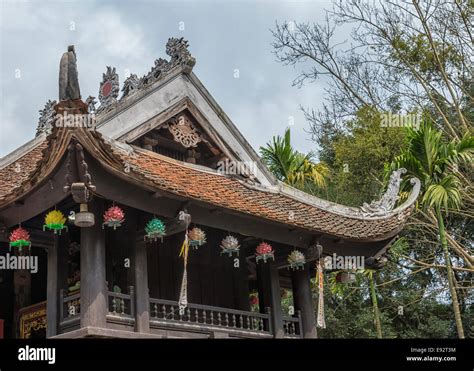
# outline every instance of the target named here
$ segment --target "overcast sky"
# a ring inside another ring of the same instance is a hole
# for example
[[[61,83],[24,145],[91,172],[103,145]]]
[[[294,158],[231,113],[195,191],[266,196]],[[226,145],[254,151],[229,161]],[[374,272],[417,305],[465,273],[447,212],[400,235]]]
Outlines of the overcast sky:
[[[40,110],[48,99],[57,99],[59,59],[70,43],[76,46],[81,94],[84,99],[91,95],[97,97],[102,74],[108,65],[116,67],[122,87],[126,70],[141,76],[149,71],[155,60],[160,57],[168,58],[165,53],[165,45],[168,37],[183,37],[189,41],[191,53],[197,61],[194,72],[255,149],[264,144],[274,135],[282,134],[288,125],[290,116],[294,118],[292,129],[292,142],[298,149],[305,152],[316,149],[305,130],[309,128],[298,106],[318,107],[323,99],[324,80],[299,89],[291,85],[299,70],[277,63],[272,53],[270,29],[274,27],[276,21],[322,21],[324,14],[322,9],[330,7],[330,2],[321,0],[305,1],[179,1],[167,2],[147,0],[137,1],[125,1],[61,0],[19,1],[1,0],[0,44],[1,51],[0,110],[0,158],[34,137]],[[239,78],[234,77],[234,69],[239,69]]]

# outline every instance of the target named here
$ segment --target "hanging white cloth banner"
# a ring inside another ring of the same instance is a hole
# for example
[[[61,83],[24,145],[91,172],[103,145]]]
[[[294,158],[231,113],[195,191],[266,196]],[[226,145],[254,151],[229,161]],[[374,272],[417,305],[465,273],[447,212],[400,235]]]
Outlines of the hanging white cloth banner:
[[[184,263],[184,267],[182,280],[179,299],[179,310],[181,315],[184,314],[184,309],[188,306],[187,291],[187,264],[189,248],[188,234],[188,230],[186,228],[185,235],[185,239],[181,249],[180,256],[183,256]]]
[[[320,328],[326,328],[324,309],[324,282],[323,265],[322,260],[321,258],[318,262],[317,269],[318,280],[319,294],[318,305],[317,322],[317,326]]]

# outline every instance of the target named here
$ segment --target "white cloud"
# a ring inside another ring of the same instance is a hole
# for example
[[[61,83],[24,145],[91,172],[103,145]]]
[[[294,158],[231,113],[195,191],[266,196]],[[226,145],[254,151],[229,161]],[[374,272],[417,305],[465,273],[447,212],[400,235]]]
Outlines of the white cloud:
[[[146,56],[145,33],[140,25],[127,23],[127,19],[117,12],[118,11],[108,7],[95,12],[78,24],[77,27],[81,28],[79,42],[98,52],[102,57],[106,57],[112,60],[115,58],[135,60]]]
[[[165,57],[165,44],[168,37],[183,36],[190,41],[190,50],[198,60],[194,71],[255,149],[264,144],[274,135],[281,135],[288,124],[288,116],[294,116],[292,142],[303,152],[314,148],[303,129],[308,127],[298,106],[317,107],[322,99],[322,82],[298,90],[290,85],[297,72],[292,68],[278,64],[272,54],[270,29],[274,26],[276,20],[321,21],[327,2],[301,1],[228,2],[224,3],[192,0],[184,2],[161,2],[151,1],[107,3],[91,1],[44,1],[38,2],[16,3],[2,1],[0,59],[2,66],[0,70],[0,157],[32,138],[38,118],[38,112],[47,100],[57,98],[58,61],[68,45],[76,44],[81,92],[84,99],[89,95],[97,96],[102,74],[108,65],[116,67],[122,85],[125,69],[140,76],[149,71],[156,57]],[[16,67],[23,69],[20,82],[12,77]],[[234,68],[240,68],[240,79],[233,79]],[[186,27],[184,32],[178,30],[179,21],[185,21]],[[77,29],[69,30],[71,20]]]
[[[9,153],[16,149],[20,145],[27,142],[30,138],[32,140],[31,131],[27,137],[21,128],[23,123],[16,113],[21,109],[21,104],[17,101],[9,97],[5,97],[2,101],[2,108],[0,112],[0,147],[3,154]]]

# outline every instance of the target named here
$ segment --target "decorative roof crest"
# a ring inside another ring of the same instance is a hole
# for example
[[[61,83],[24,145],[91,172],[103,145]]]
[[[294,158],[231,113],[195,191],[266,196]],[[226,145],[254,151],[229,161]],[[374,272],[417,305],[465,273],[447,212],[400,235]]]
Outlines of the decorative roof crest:
[[[160,78],[174,68],[181,65],[188,74],[196,63],[195,59],[188,50],[189,44],[184,38],[169,38],[166,47],[166,52],[170,59],[169,61],[165,59],[161,58],[156,59],[152,68],[147,74],[140,78],[138,78],[134,73],[127,78],[122,89],[123,94],[121,99],[132,94],[140,89],[145,87],[151,84]]]
[[[124,84],[121,91],[122,91],[122,98],[132,94],[138,89],[140,84],[140,80],[137,76],[136,74],[131,74],[124,82]]]
[[[56,114],[54,107],[57,103],[56,99],[55,101],[48,100],[42,110],[39,110],[40,114],[36,132],[36,137],[42,133],[49,134],[52,129]]]
[[[100,106],[99,110],[101,110],[117,101],[118,95],[120,90],[119,85],[119,77],[116,71],[115,67],[107,66],[107,70],[106,73],[103,73],[103,79],[101,83],[100,82],[99,95]]]
[[[383,216],[387,214],[394,209],[395,205],[399,198],[398,194],[400,189],[401,181],[402,176],[408,171],[404,168],[400,168],[392,173],[390,177],[389,182],[387,189],[380,199],[381,200],[373,201],[369,204],[365,202],[360,208],[362,215],[366,217],[379,216]]]

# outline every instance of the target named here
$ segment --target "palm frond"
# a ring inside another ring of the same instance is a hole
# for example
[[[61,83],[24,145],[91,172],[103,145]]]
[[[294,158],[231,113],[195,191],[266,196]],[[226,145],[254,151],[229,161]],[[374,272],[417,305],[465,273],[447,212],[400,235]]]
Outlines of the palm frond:
[[[431,184],[427,189],[423,197],[422,202],[429,207],[432,207],[438,210],[444,209],[447,214],[449,208],[459,208],[461,204],[461,196],[459,188],[460,183],[458,178],[454,175],[447,175],[437,184]]]

